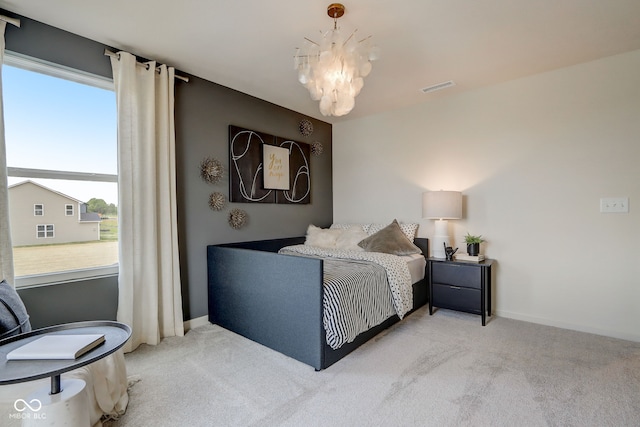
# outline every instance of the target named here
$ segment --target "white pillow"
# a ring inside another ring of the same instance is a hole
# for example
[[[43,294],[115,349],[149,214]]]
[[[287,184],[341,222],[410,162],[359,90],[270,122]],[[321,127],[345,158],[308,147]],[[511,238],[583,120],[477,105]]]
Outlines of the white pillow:
[[[336,242],[336,249],[359,251],[361,252],[365,250],[359,246],[358,243],[369,236],[367,234],[364,230],[361,225],[354,225],[346,229],[341,229],[342,232],[338,238]]]
[[[369,227],[371,224],[348,223],[335,223],[330,226],[330,229],[338,229],[345,230],[354,227],[360,227],[366,232],[367,232]]]
[[[313,225],[309,225],[307,232],[305,241],[305,245],[313,246],[321,248],[330,249],[335,249],[338,237],[342,234],[343,230],[335,229],[324,229],[317,227]]]
[[[355,226],[360,226],[367,234],[367,236],[371,236],[389,225],[390,224],[372,223],[355,224],[339,223],[335,223],[330,226],[330,229],[339,229],[341,230],[348,229]],[[413,242],[418,228],[419,224],[415,223],[403,223],[399,225],[404,234]]]

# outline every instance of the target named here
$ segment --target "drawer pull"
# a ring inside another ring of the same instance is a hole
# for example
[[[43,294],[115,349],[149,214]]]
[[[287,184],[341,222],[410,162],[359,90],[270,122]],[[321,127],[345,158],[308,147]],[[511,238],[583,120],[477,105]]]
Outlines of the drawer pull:
[[[460,290],[462,288],[458,286],[448,286],[452,289]]]

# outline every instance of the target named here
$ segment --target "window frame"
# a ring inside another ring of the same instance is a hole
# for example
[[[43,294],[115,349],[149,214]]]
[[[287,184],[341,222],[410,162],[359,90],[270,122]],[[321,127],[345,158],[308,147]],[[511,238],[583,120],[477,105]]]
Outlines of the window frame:
[[[65,216],[74,216],[74,210],[75,212],[74,206],[73,204],[65,204]]]
[[[18,68],[43,74],[54,77],[111,91],[115,91],[113,79],[58,64],[5,49],[3,64]],[[39,274],[20,276],[14,277],[14,285],[18,288],[48,286],[77,281],[91,280],[96,278],[117,276],[119,272],[119,262],[113,265]],[[7,176],[15,177],[57,179],[62,179],[97,182],[118,182],[118,174],[103,174],[53,170],[7,167]],[[44,217],[44,204],[42,213]]]
[[[34,216],[44,216],[44,204],[36,203],[38,204],[34,204]]]
[[[36,227],[36,238],[38,239],[42,239],[55,238],[55,225],[53,224],[37,224]],[[40,236],[40,233],[43,233],[43,236]],[[42,232],[40,229],[42,226]],[[50,233],[52,235],[49,235],[49,231]]]

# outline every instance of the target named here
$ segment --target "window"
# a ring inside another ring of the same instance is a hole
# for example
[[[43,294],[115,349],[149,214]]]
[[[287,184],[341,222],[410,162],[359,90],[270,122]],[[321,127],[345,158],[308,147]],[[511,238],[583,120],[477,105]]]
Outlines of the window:
[[[37,225],[37,238],[54,238],[54,225],[52,224],[41,224]]]
[[[111,80],[14,53],[6,51],[3,72],[3,93],[10,218],[14,254],[15,286],[41,285],[118,273],[117,160],[117,118],[115,94]],[[34,216],[19,214],[32,207]],[[77,216],[77,221],[63,221],[67,216]],[[47,205],[47,224],[42,224]]]

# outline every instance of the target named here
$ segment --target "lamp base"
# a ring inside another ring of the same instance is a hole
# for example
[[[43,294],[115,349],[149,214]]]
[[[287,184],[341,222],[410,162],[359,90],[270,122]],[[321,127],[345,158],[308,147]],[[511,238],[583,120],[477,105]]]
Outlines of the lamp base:
[[[434,258],[439,258],[446,259],[445,246],[449,246],[448,221],[446,220],[436,220],[435,223],[435,230],[433,239],[433,243],[430,245],[431,249],[431,256]]]

